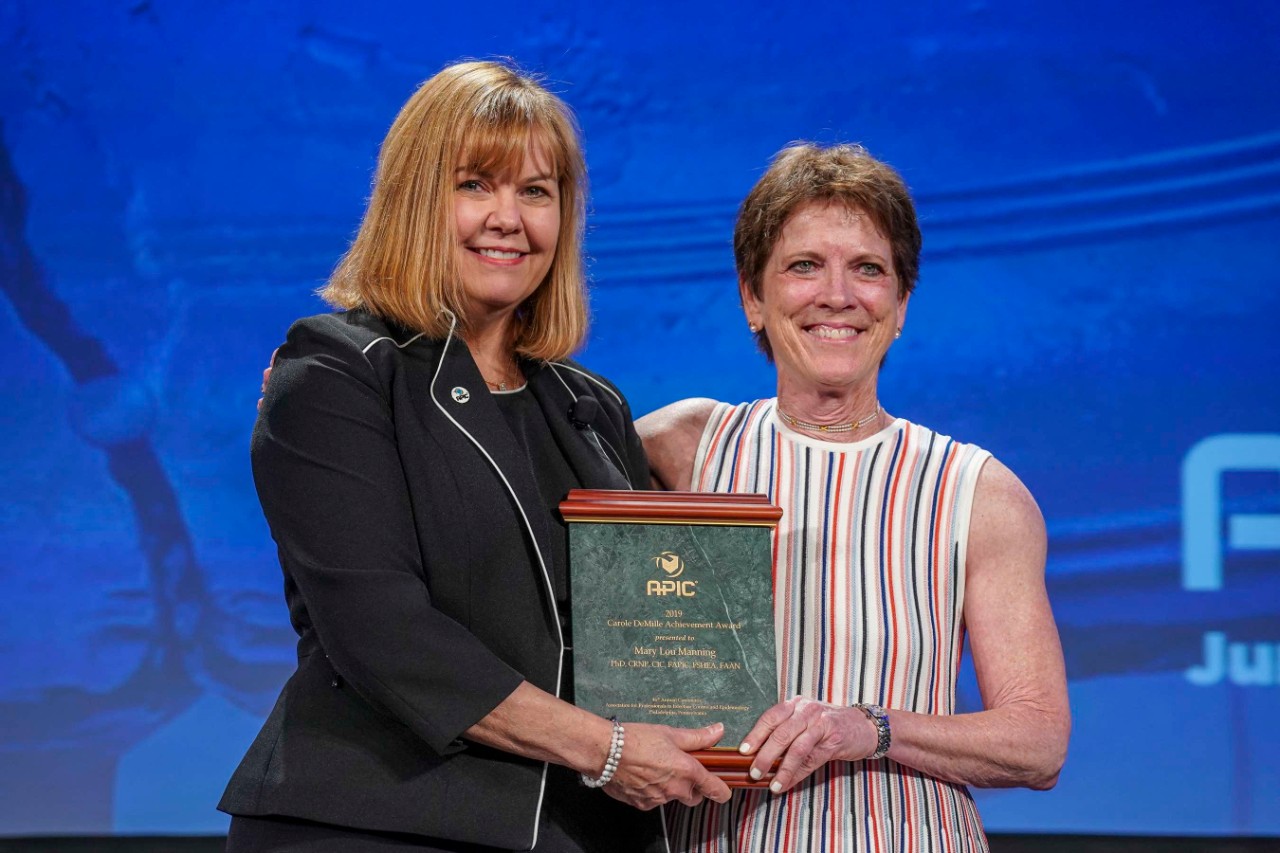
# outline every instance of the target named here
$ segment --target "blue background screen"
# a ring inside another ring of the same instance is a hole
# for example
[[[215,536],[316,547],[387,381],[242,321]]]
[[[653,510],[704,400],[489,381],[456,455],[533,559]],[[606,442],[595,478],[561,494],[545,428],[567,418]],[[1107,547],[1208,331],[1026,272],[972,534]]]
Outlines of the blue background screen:
[[[860,142],[902,171],[917,200],[926,242],[921,277],[905,330],[881,374],[881,399],[890,412],[991,450],[1026,482],[1044,510],[1050,534],[1048,582],[1067,657],[1075,727],[1067,768],[1053,792],[981,791],[980,808],[990,831],[1280,835],[1280,334],[1280,99],[1277,94],[1280,5],[1260,2],[878,2],[606,4],[562,0],[546,4],[80,2],[19,0],[0,6],[0,421],[0,833],[220,833],[227,824],[213,806],[292,666],[293,648],[273,545],[254,496],[247,451],[261,371],[292,319],[324,310],[315,296],[363,213],[378,144],[415,85],[455,58],[508,55],[545,76],[581,117],[593,186],[588,232],[594,327],[582,360],[621,386],[638,414],[687,395],[735,401],[772,395],[772,371],[753,347],[738,302],[729,241],[736,207],[775,151],[793,139]],[[979,706],[971,674],[965,674],[962,707]]]

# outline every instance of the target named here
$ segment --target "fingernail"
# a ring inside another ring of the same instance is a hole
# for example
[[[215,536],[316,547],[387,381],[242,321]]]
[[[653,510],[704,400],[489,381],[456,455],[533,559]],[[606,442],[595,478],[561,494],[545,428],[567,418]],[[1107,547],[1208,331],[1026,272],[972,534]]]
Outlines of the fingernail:
[[[782,786],[775,780],[769,787],[770,792],[774,794],[779,794],[782,790]]]
[[[744,741],[739,745],[738,751],[742,754],[748,754],[751,752],[751,748],[750,744]]]
[[[763,776],[760,770],[754,767],[752,767],[749,772],[750,777],[754,780],[758,780]]]

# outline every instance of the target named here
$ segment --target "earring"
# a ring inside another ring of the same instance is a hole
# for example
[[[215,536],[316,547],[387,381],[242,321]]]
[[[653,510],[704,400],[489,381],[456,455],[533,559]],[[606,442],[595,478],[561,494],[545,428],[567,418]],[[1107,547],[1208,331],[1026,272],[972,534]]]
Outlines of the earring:
[[[759,327],[754,323],[749,323],[749,329],[753,334],[759,332]]]
[[[895,340],[901,338],[902,332],[901,328],[900,328],[896,330],[895,335]]]

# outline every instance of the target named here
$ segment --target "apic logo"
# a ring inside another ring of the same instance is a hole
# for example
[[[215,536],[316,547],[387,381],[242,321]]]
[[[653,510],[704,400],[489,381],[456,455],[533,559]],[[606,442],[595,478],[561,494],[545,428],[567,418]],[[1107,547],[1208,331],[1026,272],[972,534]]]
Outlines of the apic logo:
[[[693,597],[696,593],[696,581],[690,580],[675,580],[685,571],[685,564],[682,558],[672,551],[665,551],[653,558],[654,565],[668,577],[664,580],[649,579],[646,584],[646,595],[657,595],[661,596],[672,595],[679,597]]]
[[[665,572],[668,577],[673,579],[680,576],[683,573],[685,566],[684,562],[680,556],[671,551],[665,551],[653,558],[656,567]]]

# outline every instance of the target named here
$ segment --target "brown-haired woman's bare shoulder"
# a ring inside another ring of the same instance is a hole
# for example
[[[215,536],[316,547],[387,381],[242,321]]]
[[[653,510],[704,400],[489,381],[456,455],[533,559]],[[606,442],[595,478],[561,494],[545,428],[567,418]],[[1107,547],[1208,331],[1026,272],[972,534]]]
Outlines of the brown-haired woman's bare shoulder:
[[[693,464],[703,431],[718,401],[708,398],[688,398],[665,406],[637,420],[636,427],[648,456],[654,488],[670,490],[689,490],[691,486]]]

